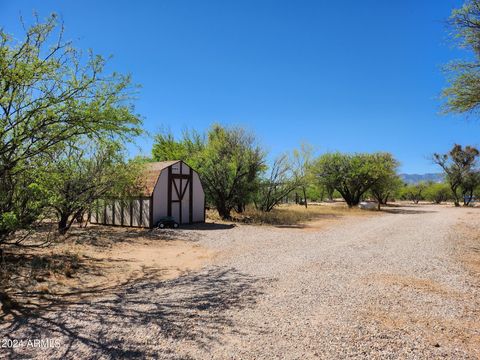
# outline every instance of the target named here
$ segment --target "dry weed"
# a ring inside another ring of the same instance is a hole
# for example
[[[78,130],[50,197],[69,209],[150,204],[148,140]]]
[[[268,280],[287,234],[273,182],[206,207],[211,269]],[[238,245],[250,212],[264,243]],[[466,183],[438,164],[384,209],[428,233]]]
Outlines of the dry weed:
[[[372,212],[359,209],[360,208],[349,208],[342,203],[334,203],[326,205],[310,204],[307,208],[301,205],[289,204],[281,205],[268,212],[263,212],[258,210],[253,207],[249,207],[242,213],[232,212],[232,220],[238,222],[258,224],[281,225],[296,225],[315,220],[340,218],[346,216],[365,216],[372,215]],[[216,211],[212,209],[207,211],[207,219],[214,221],[221,221],[221,219]]]

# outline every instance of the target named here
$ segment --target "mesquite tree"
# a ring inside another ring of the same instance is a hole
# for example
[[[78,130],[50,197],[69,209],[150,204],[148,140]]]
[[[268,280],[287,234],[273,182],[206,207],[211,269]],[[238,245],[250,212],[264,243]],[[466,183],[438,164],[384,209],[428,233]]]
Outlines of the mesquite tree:
[[[463,188],[473,191],[477,184],[475,180],[477,178],[473,175],[477,172],[476,167],[477,158],[480,153],[475,147],[469,146],[462,147],[461,145],[455,144],[451,151],[446,154],[434,154],[433,161],[442,168],[445,173],[447,181],[450,187],[454,200],[455,206],[460,206],[460,196],[459,191]]]
[[[420,201],[424,199],[424,194],[427,188],[427,184],[423,182],[421,182],[416,184],[406,185],[402,188],[400,192],[401,196],[403,199],[412,201],[414,204],[418,204],[419,202]]]
[[[53,160],[44,174],[38,180],[45,196],[47,206],[53,210],[57,217],[58,223],[58,232],[63,235],[68,231],[75,220],[83,218],[84,214],[88,213],[95,201],[107,197],[123,197],[136,189],[136,174],[140,174],[140,166],[135,163],[125,161],[121,145],[115,142],[109,141],[100,143],[78,142],[69,144],[55,154]]]
[[[257,209],[268,213],[293,191],[302,185],[301,179],[296,176],[293,167],[291,160],[287,154],[284,154],[275,159],[272,165],[269,175],[260,181],[260,185],[254,202]]]
[[[326,186],[332,187],[339,192],[349,207],[358,205],[363,195],[374,185],[390,174],[394,173],[398,163],[389,153],[378,153],[368,154],[364,153],[358,154],[344,154],[336,152],[324,154],[316,161],[313,170],[320,182]]]
[[[43,164],[51,159],[51,155],[71,139],[84,135],[93,138],[114,137],[124,139],[140,133],[141,122],[128,100],[131,91],[130,77],[117,74],[104,74],[105,59],[90,52],[86,57],[69,42],[64,40],[63,26],[58,23],[56,15],[52,15],[44,22],[38,21],[27,29],[22,40],[18,40],[0,29],[0,243],[17,229],[29,226],[36,217],[39,205],[35,194],[37,171],[41,171]]]
[[[429,183],[426,189],[425,190],[425,198],[428,200],[433,202],[437,204],[441,204],[441,203],[446,201],[451,197],[450,192],[450,188],[448,184],[444,183]]]
[[[396,168],[392,168],[391,173],[387,173],[383,176],[370,188],[370,192],[372,196],[377,202],[377,207],[379,211],[382,205],[387,205],[387,201],[400,189],[403,184],[403,182],[399,176],[395,173]]]
[[[462,182],[461,189],[461,191],[463,199],[463,204],[464,206],[468,206],[471,202],[473,200],[474,194],[475,189],[480,185],[480,171],[476,170],[472,171],[470,171],[464,178]]]
[[[466,50],[474,56],[468,56],[468,60],[458,60],[451,63],[447,66],[447,71],[449,83],[449,87],[443,90],[443,94],[446,99],[445,112],[462,113],[474,112],[478,111],[480,104],[480,40],[480,0],[468,0],[461,8],[453,10],[449,22],[453,39],[457,42],[460,48]]]

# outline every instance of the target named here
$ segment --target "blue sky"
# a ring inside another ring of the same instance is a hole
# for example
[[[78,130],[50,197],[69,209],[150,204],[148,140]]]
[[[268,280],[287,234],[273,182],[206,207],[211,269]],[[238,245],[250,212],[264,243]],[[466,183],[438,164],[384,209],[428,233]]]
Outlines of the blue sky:
[[[77,47],[90,48],[103,55],[113,55],[109,69],[132,74],[134,82],[142,85],[135,108],[143,116],[146,128],[151,134],[165,127],[178,134],[185,128],[206,129],[214,122],[244,126],[257,134],[260,142],[273,156],[296,147],[302,142],[312,143],[319,153],[330,151],[358,152],[383,150],[392,152],[401,162],[401,171],[412,173],[438,172],[429,159],[433,152],[445,152],[455,143],[480,145],[480,121],[473,117],[440,115],[439,93],[446,83],[440,67],[453,59],[466,55],[454,48],[448,39],[445,21],[452,8],[460,6],[462,1],[451,0],[359,1],[354,0],[336,1],[225,0],[207,1],[162,0],[156,1],[8,1],[0,0],[0,25],[14,35],[20,33],[18,18],[21,13],[28,23],[34,9],[42,18],[55,11],[64,19],[68,38],[74,40]],[[144,136],[130,152],[150,154],[152,140]]]

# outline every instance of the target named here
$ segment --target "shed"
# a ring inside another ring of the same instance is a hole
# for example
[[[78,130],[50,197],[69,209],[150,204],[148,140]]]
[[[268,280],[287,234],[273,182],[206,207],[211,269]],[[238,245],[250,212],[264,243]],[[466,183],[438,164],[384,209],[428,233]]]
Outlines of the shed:
[[[171,216],[180,224],[196,223],[205,221],[205,194],[198,173],[181,160],[147,163],[145,169],[139,178],[143,190],[141,195],[126,199],[106,199],[97,202],[90,217],[90,222],[98,224],[152,228],[162,217]]]

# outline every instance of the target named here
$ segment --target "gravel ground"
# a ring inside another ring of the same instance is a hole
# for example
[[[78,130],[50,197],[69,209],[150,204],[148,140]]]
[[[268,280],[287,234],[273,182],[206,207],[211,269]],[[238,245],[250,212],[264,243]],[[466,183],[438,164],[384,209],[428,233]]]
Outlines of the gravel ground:
[[[154,277],[115,288],[104,289],[102,297],[79,300],[67,306],[59,301],[50,304],[33,316],[17,315],[12,322],[0,324],[0,339],[54,339],[60,346],[40,349],[27,346],[0,349],[0,355],[15,358],[94,358],[227,359],[392,358],[480,358],[480,300],[478,279],[463,267],[457,256],[458,224],[467,215],[480,209],[458,209],[440,206],[415,206],[395,209],[381,216],[350,218],[340,220],[324,230],[312,230],[243,225],[231,228],[222,226],[201,230],[183,230],[182,235],[218,252],[213,264],[200,271],[176,279],[160,282]],[[476,215],[475,227],[480,221]]]

